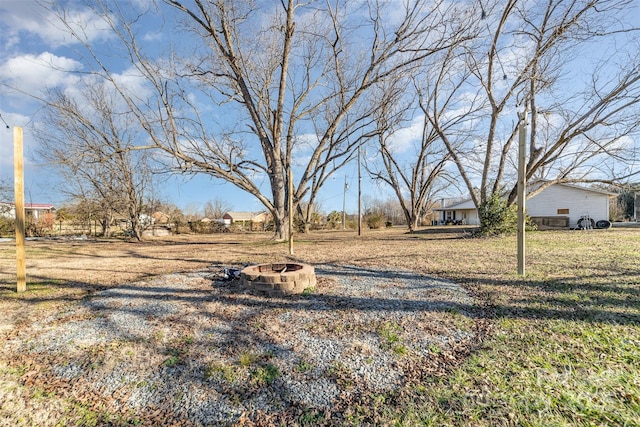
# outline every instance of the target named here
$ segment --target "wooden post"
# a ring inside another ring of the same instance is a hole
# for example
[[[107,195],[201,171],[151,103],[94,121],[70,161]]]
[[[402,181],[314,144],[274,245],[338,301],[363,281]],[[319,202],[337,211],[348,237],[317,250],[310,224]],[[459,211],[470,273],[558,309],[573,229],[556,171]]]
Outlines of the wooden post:
[[[361,147],[362,146],[358,145],[358,236],[361,236],[362,223],[361,204],[362,193],[361,188]]]
[[[289,254],[292,255],[294,254],[293,238],[293,222],[294,218],[293,211],[293,194],[294,188],[293,181],[292,168],[291,163],[289,163],[288,170],[288,221],[289,223],[288,228],[289,238],[288,242],[289,250]]]
[[[348,188],[347,180],[347,176],[345,175],[344,189],[343,196],[343,200],[342,221],[342,230],[346,230],[346,192]]]
[[[526,257],[525,230],[525,221],[526,185],[526,175],[525,166],[527,127],[527,112],[525,107],[525,111],[519,114],[519,140],[518,163],[518,179],[517,184],[518,206],[518,216],[517,220],[518,224],[517,239],[518,274],[522,276],[526,275],[526,266],[525,261]]]
[[[14,179],[15,201],[16,252],[17,266],[17,293],[26,292],[26,271],[25,248],[25,220],[24,197],[24,176],[23,153],[23,131],[21,127],[14,127]]]

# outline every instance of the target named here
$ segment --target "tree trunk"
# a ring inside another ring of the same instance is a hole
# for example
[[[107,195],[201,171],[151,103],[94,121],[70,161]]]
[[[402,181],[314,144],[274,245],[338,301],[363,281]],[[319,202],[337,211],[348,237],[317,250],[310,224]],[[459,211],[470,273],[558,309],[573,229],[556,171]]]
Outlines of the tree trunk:
[[[282,163],[277,156],[273,156],[276,158],[273,165],[273,172],[271,175],[271,184],[273,200],[273,209],[272,211],[274,223],[274,239],[278,241],[284,241],[288,239],[288,213],[286,203],[286,197],[284,173],[284,169]]]
[[[411,219],[408,222],[408,227],[410,232],[413,232],[417,230],[419,221],[419,217],[417,215],[413,215]]]

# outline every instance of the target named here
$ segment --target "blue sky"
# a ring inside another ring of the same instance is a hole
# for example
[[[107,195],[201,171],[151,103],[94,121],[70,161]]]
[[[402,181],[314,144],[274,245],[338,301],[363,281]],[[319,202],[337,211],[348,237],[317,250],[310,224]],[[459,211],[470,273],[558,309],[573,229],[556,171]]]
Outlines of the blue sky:
[[[28,94],[39,94],[48,87],[57,86],[71,88],[77,76],[55,69],[83,70],[83,64],[78,60],[80,49],[67,34],[56,28],[55,19],[39,6],[35,0],[0,0],[0,95],[0,114],[9,127],[20,126],[24,129],[25,198],[28,203],[50,203],[61,205],[67,200],[66,196],[58,190],[61,184],[55,170],[44,165],[36,163],[34,152],[38,143],[30,133],[31,119],[39,107],[31,97],[10,88],[16,88]],[[231,185],[204,175],[166,177],[157,190],[161,198],[175,204],[185,210],[201,209],[207,201],[217,199],[223,200],[235,210],[263,210],[262,205],[252,196]],[[322,212],[342,211],[345,179],[348,185],[346,196],[347,211],[354,214],[357,210],[357,165],[355,161],[334,175],[318,199]],[[1,123],[0,134],[0,180],[13,183],[13,131]],[[84,9],[81,2],[71,2],[79,20],[86,23],[85,30],[92,41],[107,46],[110,36],[101,21]],[[365,197],[385,200],[394,196],[390,190],[372,183],[368,177],[363,176],[363,193]],[[170,31],[162,31],[150,26],[143,39],[149,43],[155,43],[172,36]],[[113,63],[115,69],[125,65]],[[265,181],[263,188],[268,192],[268,187]]]
[[[55,19],[37,5],[36,0],[0,0],[0,113],[4,121],[11,126],[23,126],[25,131],[25,177],[27,202],[62,204],[66,197],[58,191],[60,183],[54,170],[35,163],[33,154],[37,142],[30,133],[31,119],[39,107],[30,97],[9,87],[18,88],[26,93],[37,94],[48,87],[57,86],[71,89],[79,74],[64,72],[60,69],[83,71],[82,49],[64,32],[55,27]],[[185,210],[201,209],[208,200],[222,199],[235,210],[263,210],[262,205],[252,196],[228,184],[205,175],[169,178],[158,186],[159,196]],[[335,174],[320,194],[318,201],[322,212],[342,211],[345,181],[348,185],[346,196],[348,213],[355,213],[357,209],[357,163],[354,161]],[[75,21],[83,22],[88,39],[97,46],[108,49],[112,35],[100,20],[83,7],[82,2],[70,1]],[[139,40],[151,47],[162,48],[167,41],[178,43],[176,32],[171,30],[169,24],[163,25],[151,20],[142,30]],[[11,182],[13,178],[13,132],[0,122],[0,179]],[[420,137],[421,117],[416,117],[396,134],[394,140],[397,150],[411,154],[411,143]],[[390,189],[372,182],[365,174],[362,180],[365,199],[387,200],[395,197]],[[126,79],[127,64],[112,61],[109,65]],[[452,186],[446,194],[440,194],[437,198],[464,196],[465,192]],[[511,74],[509,67],[517,63],[517,58],[513,59],[506,55],[502,59],[506,74]],[[516,119],[516,106],[509,106],[511,112],[505,123],[509,128]],[[626,16],[630,20],[639,25],[640,16]],[[149,0],[130,0],[132,4],[143,4]],[[261,181],[264,192],[268,193],[268,182]],[[577,74],[581,67],[575,67]],[[132,78],[131,85],[136,85]]]

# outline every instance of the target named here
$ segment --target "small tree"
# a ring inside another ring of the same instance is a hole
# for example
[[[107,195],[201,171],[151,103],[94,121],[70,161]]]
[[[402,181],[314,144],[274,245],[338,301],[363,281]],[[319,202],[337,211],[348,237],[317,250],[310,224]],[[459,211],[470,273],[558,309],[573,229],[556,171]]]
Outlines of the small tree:
[[[640,192],[640,184],[636,184],[630,186],[622,191],[620,193],[617,197],[615,204],[619,205],[621,211],[621,219],[629,219],[635,217],[634,206],[635,193]]]
[[[338,224],[341,224],[342,218],[342,213],[337,211],[332,211],[327,217],[327,222],[330,228],[334,229],[338,227]]]
[[[376,213],[372,213],[372,214],[367,215],[366,219],[367,226],[371,229],[378,229],[382,227],[384,223],[385,223],[384,218],[381,214]]]
[[[517,207],[514,205],[508,205],[507,200],[502,197],[495,191],[484,203],[479,206],[480,226],[478,234],[482,236],[494,236],[498,235],[511,234],[517,231]]]
[[[50,90],[44,98],[40,99],[44,104],[41,114],[42,123],[34,128],[35,136],[40,140],[40,148],[36,151],[41,160],[57,168],[66,179],[63,191],[78,201],[88,205],[87,219],[100,222],[103,237],[110,237],[110,226],[116,213],[127,217],[134,237],[140,241],[143,225],[140,220],[145,208],[144,202],[151,194],[153,176],[151,166],[152,160],[148,150],[142,150],[141,145],[144,141],[143,131],[117,93],[108,86],[93,82],[77,82],[75,93],[68,93],[58,88]]]

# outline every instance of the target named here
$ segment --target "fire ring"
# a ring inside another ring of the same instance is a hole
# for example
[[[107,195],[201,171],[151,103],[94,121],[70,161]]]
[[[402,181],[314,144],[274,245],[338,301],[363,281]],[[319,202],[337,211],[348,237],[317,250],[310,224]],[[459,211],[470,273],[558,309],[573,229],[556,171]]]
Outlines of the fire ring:
[[[301,294],[308,288],[314,288],[317,282],[314,269],[311,265],[294,263],[279,263],[275,264],[264,264],[249,266],[241,270],[240,275],[240,284],[250,289],[256,293],[272,297],[279,297],[296,294]]]

